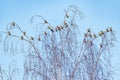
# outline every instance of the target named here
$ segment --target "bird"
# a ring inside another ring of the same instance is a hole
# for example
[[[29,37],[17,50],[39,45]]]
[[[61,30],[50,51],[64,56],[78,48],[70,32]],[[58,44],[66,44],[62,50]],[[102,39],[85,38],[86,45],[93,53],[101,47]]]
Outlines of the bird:
[[[41,41],[40,35],[38,38],[38,41]]]
[[[69,18],[69,16],[66,12],[66,16],[65,14],[66,18]]]
[[[48,23],[47,20],[45,20],[43,21],[47,24]]]
[[[11,25],[14,26],[15,26],[15,22],[12,22]]]
[[[44,31],[44,35],[47,35],[46,31],[45,33]]]
[[[64,27],[60,26],[61,29],[64,29],[62,28]]]
[[[8,31],[7,33],[10,37],[11,34],[12,33]]]
[[[106,32],[109,32],[108,28],[107,27]]]
[[[110,30],[112,33],[112,28],[110,26]]]
[[[90,27],[88,30],[87,28],[87,32],[91,32]]]
[[[20,37],[22,41],[24,38],[23,36]]]
[[[96,34],[93,34],[95,38],[97,37]]]
[[[89,34],[89,37],[92,37],[92,34]]]
[[[100,46],[101,49],[103,47],[101,43]]]
[[[105,32],[101,31],[99,32],[99,36],[101,36],[105,34],[103,33]]]
[[[23,31],[23,35],[26,35],[26,33],[27,32]]]
[[[87,37],[87,33],[84,33],[84,36]]]
[[[55,30],[51,29],[50,28],[51,32],[55,32],[53,31]]]
[[[34,39],[31,35],[30,37],[32,41]]]

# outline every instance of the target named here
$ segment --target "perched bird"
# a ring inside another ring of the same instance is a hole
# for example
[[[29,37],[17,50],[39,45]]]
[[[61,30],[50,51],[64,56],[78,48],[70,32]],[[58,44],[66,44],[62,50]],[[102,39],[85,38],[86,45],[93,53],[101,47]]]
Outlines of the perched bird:
[[[64,24],[67,29],[68,25],[66,22],[66,21],[64,21]]]
[[[68,14],[66,12],[66,18],[69,18]]]
[[[106,32],[109,32],[108,28],[107,27]]]
[[[101,36],[105,34],[103,33],[105,32],[101,31],[99,32],[99,36]]]
[[[87,42],[86,39],[83,39],[83,42],[86,43]]]
[[[13,22],[12,21],[11,26],[15,26],[15,22]]]
[[[64,21],[64,25],[67,25],[66,21]]]
[[[7,33],[10,37],[11,34],[12,33],[8,31]]]
[[[53,31],[55,30],[51,29],[50,28],[51,32],[55,32]]]
[[[87,37],[88,36],[87,33],[84,33],[84,36]]]
[[[92,35],[96,38],[97,37],[96,34],[94,34]]]
[[[89,37],[92,37],[92,34],[89,34]]]
[[[61,29],[64,29],[62,28],[64,27],[60,26]]]
[[[43,21],[47,24],[48,23],[47,20],[45,20]]]
[[[49,26],[48,25],[48,29],[52,30],[50,31],[53,32],[55,31]]]
[[[23,36],[20,37],[22,41],[24,38]]]
[[[44,35],[47,35],[46,31],[45,33],[44,31]]]
[[[34,39],[31,35],[30,38],[32,41]]]
[[[87,28],[87,32],[91,32],[90,27],[88,30]]]
[[[48,29],[51,29],[50,25],[49,27],[48,25]]]
[[[58,30],[56,26],[55,30],[57,33]]]
[[[40,35],[38,38],[38,41],[41,41]]]
[[[61,28],[61,27],[57,26],[57,28],[60,32]]]
[[[100,46],[101,49],[103,47],[101,43]]]
[[[102,34],[103,33],[99,32],[99,36],[102,36]]]
[[[110,26],[110,30],[112,33],[112,28]]]
[[[93,44],[93,42],[91,40],[90,43],[91,47]]]
[[[23,31],[23,35],[26,35],[26,33],[27,32]]]

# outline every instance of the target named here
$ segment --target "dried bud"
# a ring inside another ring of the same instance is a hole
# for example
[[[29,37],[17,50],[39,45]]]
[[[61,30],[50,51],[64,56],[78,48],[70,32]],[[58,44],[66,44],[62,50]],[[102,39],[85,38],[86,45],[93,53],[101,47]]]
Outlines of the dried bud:
[[[7,33],[10,37],[11,34],[12,33],[8,31]]]
[[[110,26],[110,30],[112,33],[112,28]]]
[[[32,41],[34,39],[31,35],[30,38]]]
[[[44,20],[45,23],[48,23],[47,20]]]
[[[24,38],[23,36],[20,37],[22,41]]]
[[[38,38],[38,41],[41,41],[40,35]]]

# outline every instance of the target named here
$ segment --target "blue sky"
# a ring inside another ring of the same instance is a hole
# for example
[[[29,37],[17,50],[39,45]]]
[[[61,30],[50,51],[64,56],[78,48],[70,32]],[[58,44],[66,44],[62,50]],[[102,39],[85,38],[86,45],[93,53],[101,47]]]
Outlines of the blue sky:
[[[58,0],[60,1],[56,0],[0,0],[0,31],[6,30],[5,29],[6,25],[11,22],[14,21],[20,25],[23,29],[30,29],[30,25],[29,21],[32,16],[35,15],[40,15],[44,17],[46,19],[52,24],[54,25],[61,24],[63,19],[64,13],[65,13],[64,10],[68,8],[69,5],[74,5],[78,6],[82,13],[84,14],[85,18],[80,24],[81,30],[85,30],[86,28],[91,27],[93,30],[98,31],[102,29],[102,30],[106,28],[107,27],[112,26],[113,28],[116,32],[117,41],[116,42],[116,47],[112,49],[113,55],[114,53],[112,61],[113,66],[119,66],[119,72],[120,70],[120,61],[119,63],[120,57],[120,50],[119,52],[120,44],[120,0]],[[5,64],[9,61],[6,60],[10,60],[3,54],[1,54],[0,57],[0,64]],[[3,53],[3,50],[1,46],[0,47],[0,53]],[[117,77],[116,80],[120,79],[120,78]],[[5,60],[2,58],[6,58],[6,59]],[[22,60],[21,61],[22,63]]]

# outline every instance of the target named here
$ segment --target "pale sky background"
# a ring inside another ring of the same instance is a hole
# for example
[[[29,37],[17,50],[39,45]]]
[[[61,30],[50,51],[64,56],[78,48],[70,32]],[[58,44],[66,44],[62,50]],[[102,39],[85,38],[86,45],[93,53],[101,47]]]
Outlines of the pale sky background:
[[[120,0],[58,0],[60,1],[56,0],[0,0],[0,31],[5,31],[5,28],[7,24],[13,21],[14,21],[20,25],[22,29],[29,29],[30,31],[30,22],[29,24],[30,18],[34,15],[40,15],[42,16],[50,22],[51,24],[55,25],[59,24],[58,25],[62,23],[64,14],[65,12],[64,10],[68,8],[71,5],[75,5],[79,7],[80,11],[84,14],[85,18],[80,24],[81,30],[83,30],[90,27],[93,31],[97,31],[106,29],[106,27],[112,26],[115,31],[116,31],[116,35],[117,39],[115,47],[112,50],[111,48],[113,55],[112,64],[115,68],[115,71],[120,72]],[[0,42],[0,64],[3,65],[4,65],[5,69],[7,68],[7,64],[13,60],[13,59],[18,63],[17,65],[22,69],[23,67],[21,66],[23,62],[22,57],[21,55],[17,56],[17,55],[13,57],[9,57],[8,55],[4,55],[3,52],[3,46],[1,46],[2,42]],[[115,80],[120,80],[120,78],[116,76],[115,75]],[[32,30],[31,31],[32,33]]]

